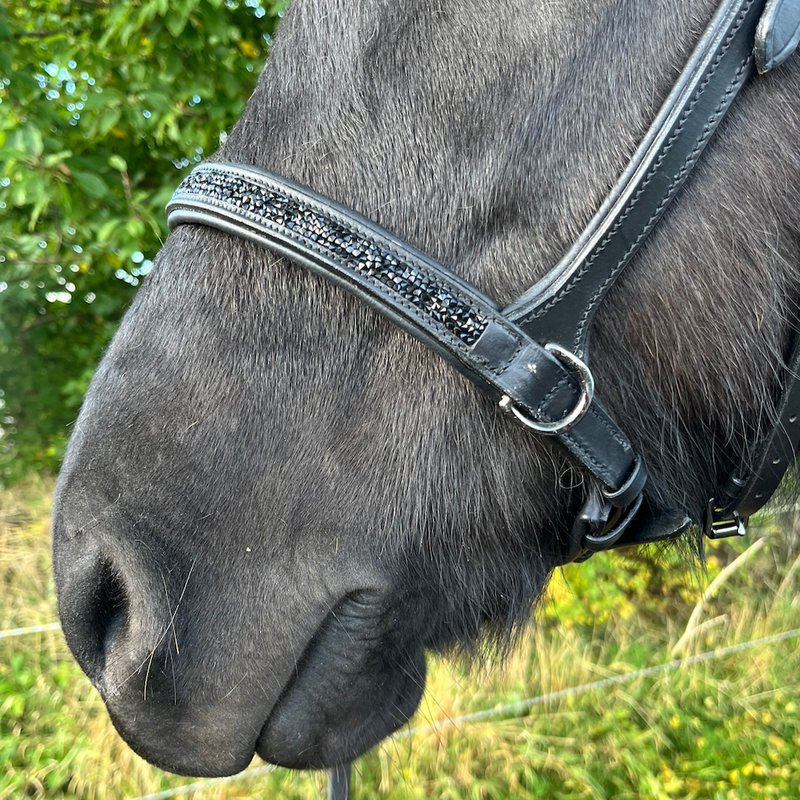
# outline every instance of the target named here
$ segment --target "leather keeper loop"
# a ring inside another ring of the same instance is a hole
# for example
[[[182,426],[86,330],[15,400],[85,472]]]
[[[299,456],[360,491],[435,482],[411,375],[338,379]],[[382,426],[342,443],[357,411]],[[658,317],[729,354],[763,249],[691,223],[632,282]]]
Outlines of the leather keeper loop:
[[[642,492],[647,480],[648,475],[646,467],[640,457],[636,456],[633,469],[627,481],[616,491],[610,492],[604,487],[602,491],[604,498],[615,507],[620,508],[624,508],[633,502]]]

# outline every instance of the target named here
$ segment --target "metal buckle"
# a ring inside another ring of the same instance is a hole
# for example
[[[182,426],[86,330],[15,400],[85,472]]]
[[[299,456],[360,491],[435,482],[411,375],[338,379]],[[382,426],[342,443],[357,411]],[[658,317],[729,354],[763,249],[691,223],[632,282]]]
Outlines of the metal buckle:
[[[736,536],[746,536],[747,519],[743,519],[735,510],[726,515],[721,508],[715,506],[715,499],[713,498],[708,502],[704,523],[704,535],[710,539],[714,540]]]
[[[525,426],[539,433],[547,435],[560,435],[567,432],[577,425],[586,413],[592,401],[594,394],[594,382],[593,377],[587,365],[573,353],[554,343],[546,343],[545,349],[574,372],[580,387],[580,395],[574,407],[560,419],[552,422],[538,421],[531,418],[518,409],[509,395],[503,395],[499,402],[499,406],[504,411],[512,414]]]
[[[592,488],[579,512],[567,537],[562,543],[561,555],[563,564],[586,560],[592,554],[614,548],[629,528],[642,506],[643,497],[640,493],[626,508],[615,507],[605,500],[601,491],[596,487]]]

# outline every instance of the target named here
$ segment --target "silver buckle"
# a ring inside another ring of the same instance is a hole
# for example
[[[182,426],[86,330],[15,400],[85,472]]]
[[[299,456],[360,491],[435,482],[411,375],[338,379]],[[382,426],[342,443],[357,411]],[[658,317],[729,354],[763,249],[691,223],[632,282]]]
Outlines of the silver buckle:
[[[554,343],[547,343],[545,349],[574,372],[580,387],[580,394],[575,406],[560,419],[552,422],[541,421],[535,420],[525,414],[516,407],[512,398],[506,394],[499,400],[499,406],[504,411],[512,414],[525,426],[539,433],[547,435],[558,435],[566,433],[577,425],[586,413],[592,401],[594,394],[594,382],[593,377],[587,365],[572,352]]]
[[[714,540],[736,536],[746,536],[747,519],[743,519],[736,510],[725,515],[720,507],[716,507],[713,497],[708,503],[704,524],[704,534],[710,539]]]

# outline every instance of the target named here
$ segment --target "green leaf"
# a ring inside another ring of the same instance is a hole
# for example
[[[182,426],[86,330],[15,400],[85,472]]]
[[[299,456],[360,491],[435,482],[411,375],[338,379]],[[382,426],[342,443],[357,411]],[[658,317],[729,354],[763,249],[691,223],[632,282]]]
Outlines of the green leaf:
[[[11,203],[16,207],[21,207],[29,203],[28,194],[29,196],[28,185],[22,182],[18,182],[13,185],[11,192]]]
[[[72,155],[72,151],[68,150],[64,150],[57,153],[47,155],[43,160],[44,166],[48,168],[52,168],[58,164],[63,162]]]
[[[97,242],[102,244],[109,241],[112,237],[113,234],[122,223],[121,219],[114,217],[103,224],[99,229],[96,235]]]
[[[101,199],[105,197],[109,194],[109,186],[97,175],[92,173],[76,170],[72,170],[71,176],[78,187],[87,195],[93,199]]]
[[[145,225],[140,219],[129,219],[125,226],[126,231],[133,240],[139,240],[145,232]]]
[[[112,169],[114,169],[122,173],[127,173],[127,164],[124,158],[116,154],[110,156],[108,162]]]
[[[98,124],[99,132],[101,136],[106,136],[119,121],[121,117],[121,113],[120,109],[114,108],[112,109],[106,109],[100,116]]]
[[[274,34],[277,10],[286,0],[259,0],[267,14],[256,19],[251,5],[223,0],[121,0],[90,4],[60,0],[0,2],[0,75],[9,79],[0,104],[0,176],[10,180],[0,190],[5,207],[0,215],[0,250],[5,256],[3,275],[32,276],[24,289],[16,282],[0,295],[0,389],[4,405],[0,419],[0,484],[33,469],[52,472],[58,463],[81,390],[132,297],[135,288],[113,277],[123,260],[136,251],[155,253],[166,231],[162,207],[181,177],[172,162],[217,147],[219,131],[231,129],[258,76],[259,64],[248,74],[237,44],[244,31],[249,42],[259,43],[263,33]],[[71,303],[49,303],[45,293],[58,290],[50,263],[30,269],[29,260],[79,266],[68,278],[76,287]],[[76,90],[68,94],[47,64],[68,65]],[[196,92],[204,100],[190,112],[185,102]],[[65,404],[59,390],[68,385],[70,402]],[[46,98],[50,88],[60,92],[60,97]],[[52,30],[50,37],[28,35]],[[84,104],[71,113],[67,104]]]
[[[182,33],[187,21],[187,17],[177,14],[173,11],[165,16],[164,21],[168,30],[173,37],[178,38]]]
[[[23,149],[30,156],[37,158],[41,155],[44,147],[43,142],[42,132],[32,124],[28,123],[21,130]]]
[[[174,107],[174,101],[165,95],[159,92],[146,92],[143,96],[143,101],[146,107],[152,112],[163,113],[170,112]]]

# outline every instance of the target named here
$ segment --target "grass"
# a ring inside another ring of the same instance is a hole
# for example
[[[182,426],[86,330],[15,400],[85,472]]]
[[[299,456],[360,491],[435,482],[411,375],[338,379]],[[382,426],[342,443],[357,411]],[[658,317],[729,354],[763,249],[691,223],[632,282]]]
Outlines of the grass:
[[[574,798],[655,800],[800,797],[800,640],[790,640],[542,704],[525,717],[440,727],[386,743],[355,764],[353,800],[424,798]],[[797,593],[798,527],[787,514],[762,520],[745,542],[718,542],[710,552],[708,576],[691,575],[675,554],[656,559],[645,555],[596,557],[557,576],[536,627],[504,666],[470,673],[457,664],[431,663],[428,691],[412,726],[422,726],[669,661],[677,655],[701,652],[800,627],[800,598]],[[97,696],[72,661],[58,630],[0,640],[0,798],[55,798],[67,800],[121,800],[180,786],[190,781],[157,771],[132,754],[114,731]],[[0,494],[0,631],[55,620],[54,594],[49,568],[49,485],[34,483]],[[325,797],[326,776],[279,771],[205,786],[191,795],[196,800],[281,797],[287,800]],[[726,570],[745,549],[763,536],[765,542],[752,548],[746,561]],[[692,618],[704,586],[716,578],[715,587]],[[691,617],[691,633],[680,642]]]

